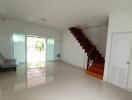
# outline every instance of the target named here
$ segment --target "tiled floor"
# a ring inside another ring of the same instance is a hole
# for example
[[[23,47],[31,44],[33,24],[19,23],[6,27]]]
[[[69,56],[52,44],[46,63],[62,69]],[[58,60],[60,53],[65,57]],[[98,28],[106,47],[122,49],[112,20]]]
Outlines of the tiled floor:
[[[114,86],[110,84],[105,83],[99,80],[94,79],[85,74],[83,70],[61,62],[54,62],[50,63],[47,63],[45,68],[34,69],[26,71],[26,66],[24,65],[19,66],[16,73],[12,71],[0,73],[0,100],[132,100],[132,93],[130,93],[120,88]]]

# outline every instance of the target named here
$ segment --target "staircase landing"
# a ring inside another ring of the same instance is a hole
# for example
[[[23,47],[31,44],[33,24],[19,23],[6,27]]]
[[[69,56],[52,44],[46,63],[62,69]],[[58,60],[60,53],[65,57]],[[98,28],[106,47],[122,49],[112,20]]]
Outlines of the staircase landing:
[[[93,64],[90,68],[89,67],[87,71],[86,69],[86,73],[89,75],[101,80],[103,80],[104,68],[104,64]]]

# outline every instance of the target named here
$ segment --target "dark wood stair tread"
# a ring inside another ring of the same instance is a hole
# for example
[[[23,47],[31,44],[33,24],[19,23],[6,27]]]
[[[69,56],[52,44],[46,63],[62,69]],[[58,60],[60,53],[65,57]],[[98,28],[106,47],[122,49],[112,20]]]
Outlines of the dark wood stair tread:
[[[91,66],[99,68],[104,70],[104,64],[93,63],[93,65]]]
[[[101,75],[103,75],[103,70],[98,68],[93,67],[89,69],[88,70],[88,71]]]
[[[103,80],[103,75],[98,74],[90,71],[88,70],[86,70],[86,73],[91,76],[101,80]]]

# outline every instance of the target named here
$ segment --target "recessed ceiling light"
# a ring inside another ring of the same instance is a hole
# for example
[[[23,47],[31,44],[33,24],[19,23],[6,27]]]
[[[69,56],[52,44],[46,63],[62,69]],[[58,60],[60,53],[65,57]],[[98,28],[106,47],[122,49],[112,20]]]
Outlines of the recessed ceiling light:
[[[43,18],[40,18],[40,20],[44,21],[42,22],[47,22],[47,19]]]

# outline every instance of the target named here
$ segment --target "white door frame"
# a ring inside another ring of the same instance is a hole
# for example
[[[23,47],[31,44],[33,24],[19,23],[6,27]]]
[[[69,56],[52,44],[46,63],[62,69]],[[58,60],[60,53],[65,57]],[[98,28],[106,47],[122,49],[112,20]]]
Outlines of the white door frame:
[[[109,75],[110,73],[109,72],[111,63],[112,49],[112,41],[115,34],[132,34],[132,32],[130,31],[126,32],[114,32],[111,34],[110,43],[110,49],[109,60],[107,72],[107,82],[111,83],[109,81]],[[128,70],[127,81],[128,82],[128,76],[130,72]],[[129,70],[130,66],[132,66],[131,63],[128,67]],[[129,84],[127,83],[125,88],[127,89],[127,85]],[[132,47],[131,46],[131,48],[132,48]],[[132,51],[131,52],[132,54]],[[132,91],[132,90],[131,89],[131,91]]]

